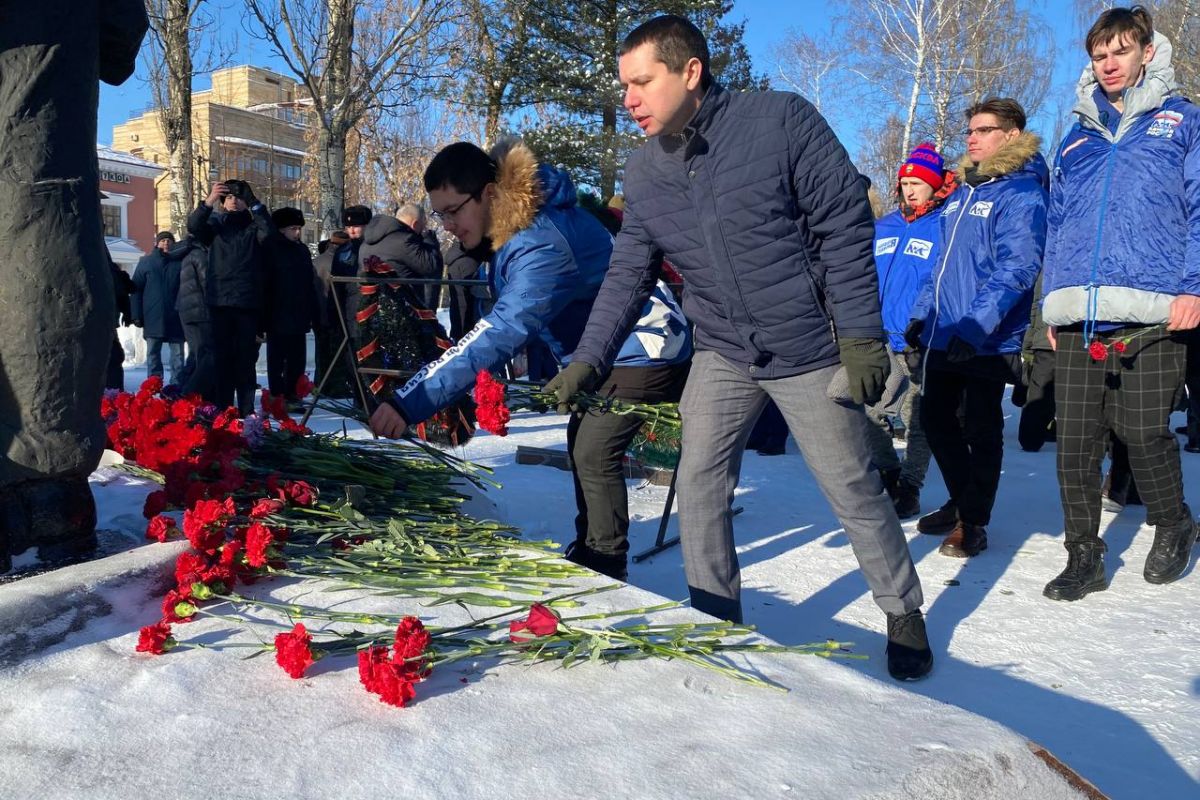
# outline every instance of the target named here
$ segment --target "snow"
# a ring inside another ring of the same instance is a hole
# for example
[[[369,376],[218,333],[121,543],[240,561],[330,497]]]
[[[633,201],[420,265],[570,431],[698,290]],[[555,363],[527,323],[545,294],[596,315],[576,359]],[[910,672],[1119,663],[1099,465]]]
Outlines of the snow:
[[[1104,518],[1112,587],[1075,604],[1053,603],[1039,593],[1064,562],[1052,444],[1039,453],[1020,452],[1010,415],[1004,473],[986,553],[966,562],[938,556],[938,540],[905,525],[925,589],[928,624],[938,663],[926,681],[897,685],[885,675],[883,616],[871,601],[847,543],[794,448],[774,459],[747,454],[737,501],[746,510],[736,520],[747,619],[774,640],[793,645],[835,637],[871,658],[840,663],[799,656],[752,656],[741,662],[792,689],[786,694],[744,686],[676,661],[628,663],[613,667],[496,666],[486,662],[434,674],[410,709],[388,708],[361,690],[351,661],[320,662],[306,680],[292,681],[266,656],[244,662],[239,651],[190,650],[153,658],[133,654],[137,628],[155,620],[165,574],[178,545],[153,545],[0,587],[0,736],[0,769],[11,797],[171,797],[201,788],[207,796],[360,796],[386,785],[390,793],[459,798],[531,795],[554,797],[727,797],[1050,798],[1079,796],[1028,751],[1026,739],[1042,745],[1112,798],[1198,796],[1200,719],[1200,583],[1193,570],[1168,587],[1145,584],[1139,572],[1152,537],[1139,507]],[[572,539],[574,506],[569,473],[513,463],[516,446],[563,447],[563,418],[518,414],[507,439],[481,434],[456,453],[495,467],[504,489],[490,493],[498,518],[520,525],[531,538]],[[630,567],[631,587],[587,599],[588,610],[629,608],[687,596],[678,547]],[[461,608],[422,609],[413,601],[324,594],[321,584],[306,582],[267,586],[274,597],[345,603],[355,608],[416,612],[443,625],[466,620]],[[137,530],[145,487],[102,471],[93,477],[103,527]],[[631,480],[632,553],[652,544],[667,490]],[[72,601],[60,616],[25,616],[30,596],[64,594],[82,585],[93,602]],[[180,631],[189,639],[254,641],[253,635],[204,619]],[[930,510],[946,499],[935,467],[921,501]],[[1200,477],[1200,460],[1183,453],[1189,487]],[[317,429],[341,428],[337,420],[320,417]]]
[[[239,137],[225,136],[215,136],[215,140],[226,143],[271,150],[285,155],[289,155],[303,158],[308,154],[304,151],[295,149]]]

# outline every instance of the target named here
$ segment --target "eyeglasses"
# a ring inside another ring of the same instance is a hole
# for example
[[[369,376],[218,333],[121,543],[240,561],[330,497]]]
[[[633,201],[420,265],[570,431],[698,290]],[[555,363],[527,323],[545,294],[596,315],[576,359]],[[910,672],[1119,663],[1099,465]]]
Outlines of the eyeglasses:
[[[968,128],[963,131],[964,137],[969,137],[973,135],[985,135],[1000,130],[1004,129],[1000,126],[981,126],[973,128]]]
[[[436,220],[442,223],[453,223],[456,216],[465,205],[473,200],[478,200],[480,196],[480,192],[475,192],[468,196],[465,200],[454,206],[441,211],[432,211],[431,216]]]

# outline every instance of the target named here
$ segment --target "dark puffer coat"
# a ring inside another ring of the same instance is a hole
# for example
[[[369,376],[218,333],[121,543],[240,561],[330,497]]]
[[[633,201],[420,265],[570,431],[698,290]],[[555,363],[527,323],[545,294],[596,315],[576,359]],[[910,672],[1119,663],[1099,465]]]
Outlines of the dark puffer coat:
[[[758,379],[802,374],[840,361],[833,333],[850,338],[882,339],[877,276],[872,253],[874,222],[867,196],[867,184],[822,116],[802,96],[778,92],[731,93],[714,84],[681,135],[653,137],[630,157],[625,168],[625,215],[609,269],[575,357],[602,370],[611,364],[652,290],[664,255],[685,280],[684,313],[696,326],[696,349],[718,352]]]
[[[265,207],[258,203],[252,211],[233,213],[216,213],[206,204],[202,204],[188,217],[188,232],[209,249],[209,262],[206,285],[206,298],[209,306],[256,310],[262,306],[266,273],[266,260],[265,243],[276,231]]]
[[[208,249],[195,242],[192,248],[184,258],[181,264],[177,309],[182,324],[198,324],[210,322],[210,315],[206,298],[206,277],[208,266]]]

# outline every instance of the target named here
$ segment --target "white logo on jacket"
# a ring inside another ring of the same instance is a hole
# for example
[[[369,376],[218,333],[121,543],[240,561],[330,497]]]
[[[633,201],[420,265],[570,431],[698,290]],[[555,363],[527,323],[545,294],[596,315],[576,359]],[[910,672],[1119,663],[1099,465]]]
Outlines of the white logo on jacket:
[[[899,237],[886,237],[878,240],[875,245],[875,255],[877,256],[892,253],[897,249]]]
[[[1183,116],[1179,113],[1168,111],[1162,111],[1154,116],[1153,121],[1147,131],[1148,136],[1168,138],[1172,138],[1176,128],[1183,121]]]
[[[983,218],[989,218],[994,202],[995,201],[983,201],[981,200],[972,205],[968,212],[970,215]]]
[[[960,200],[953,200],[946,205],[943,210],[942,214],[947,216],[955,212],[959,208],[960,204]]]
[[[485,320],[481,320],[454,345],[448,349],[436,360],[426,365],[414,375],[397,393],[402,398],[406,397],[423,382],[430,378],[444,366],[452,360],[463,353],[471,343],[477,339],[486,331],[493,326]]]
[[[915,239],[911,239],[906,246],[904,250],[904,255],[911,256],[915,256],[927,260],[931,254],[933,243],[927,240]]]

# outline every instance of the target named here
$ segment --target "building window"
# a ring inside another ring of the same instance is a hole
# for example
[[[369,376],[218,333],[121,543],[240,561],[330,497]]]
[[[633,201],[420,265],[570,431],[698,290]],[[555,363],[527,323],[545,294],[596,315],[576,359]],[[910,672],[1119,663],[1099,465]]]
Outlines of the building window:
[[[106,237],[125,238],[122,223],[122,209],[121,205],[102,204],[101,209],[104,234]]]

